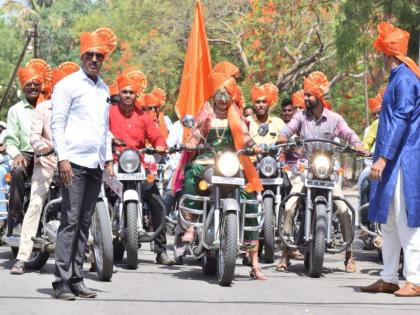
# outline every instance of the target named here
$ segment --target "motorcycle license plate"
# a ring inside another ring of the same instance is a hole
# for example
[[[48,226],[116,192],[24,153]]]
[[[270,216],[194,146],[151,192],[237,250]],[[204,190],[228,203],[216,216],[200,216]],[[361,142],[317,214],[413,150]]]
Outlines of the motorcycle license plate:
[[[329,181],[316,180],[306,179],[305,184],[306,187],[310,187],[328,189],[334,189],[336,183]]]
[[[243,186],[245,183],[245,179],[243,178],[230,177],[212,176],[212,184],[223,184],[234,185]]]
[[[282,185],[283,183],[283,179],[281,178],[262,178],[264,179],[260,179],[263,186],[264,185]]]
[[[145,173],[141,173],[123,174],[120,173],[116,175],[117,179],[121,181],[121,180],[138,181],[145,180],[146,178],[146,177]]]
[[[167,165],[163,164],[157,164],[157,170],[165,170],[165,166]]]

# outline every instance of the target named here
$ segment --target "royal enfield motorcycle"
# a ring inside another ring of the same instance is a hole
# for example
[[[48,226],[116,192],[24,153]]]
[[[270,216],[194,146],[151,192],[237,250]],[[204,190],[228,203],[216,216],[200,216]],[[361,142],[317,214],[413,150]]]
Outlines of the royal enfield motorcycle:
[[[116,260],[121,260],[125,250],[127,253],[127,265],[129,269],[137,269],[138,265],[138,250],[141,244],[147,242],[152,242],[164,228],[165,224],[166,208],[156,187],[156,182],[158,178],[147,170],[141,162],[141,154],[157,154],[157,151],[151,148],[146,148],[141,150],[126,149],[122,152],[117,152],[118,162],[114,164],[114,168],[116,176],[114,180],[108,184],[114,194],[112,198],[114,201],[113,206],[112,225],[114,236],[114,256]],[[162,220],[160,226],[153,227],[152,223],[151,212],[152,207],[160,212]],[[147,195],[147,204],[144,198]]]
[[[353,148],[327,139],[307,139],[288,143],[291,148],[302,147],[308,159],[308,165],[305,171],[306,176],[303,192],[289,194],[282,202],[280,207],[282,214],[278,226],[280,238],[289,248],[298,249],[305,254],[305,265],[310,277],[319,277],[322,273],[325,253],[338,253],[348,249],[354,239],[355,221],[355,210],[346,199],[333,195],[333,189],[338,185],[340,169],[338,161],[342,153],[358,153]],[[285,203],[292,197],[299,197],[298,206],[294,220],[294,233],[292,237],[285,237],[282,230],[282,223]],[[345,242],[342,238],[337,217],[337,211],[334,201],[343,201],[350,211],[352,216],[350,241]]]
[[[58,229],[60,224],[62,201],[60,189],[61,185],[58,172],[56,172],[50,185],[46,202],[42,210],[38,230],[36,236],[31,239],[34,243],[32,256],[26,264],[27,269],[40,269],[46,264],[51,253],[55,252],[55,247]],[[92,257],[92,261],[95,265],[98,278],[102,281],[109,281],[112,277],[113,269],[112,234],[108,204],[102,188],[93,213],[92,222],[89,233],[88,246],[89,252]],[[19,250],[20,236],[18,235],[7,237],[3,237],[3,241],[10,246],[15,257],[17,256]],[[30,189],[30,184],[26,192],[25,201],[26,208],[29,201]]]
[[[184,194],[180,197],[178,209],[178,217],[180,230],[184,230],[191,225],[195,228],[195,239],[192,244],[185,245],[181,239],[181,232],[176,234],[175,247],[175,252],[178,262],[182,262],[182,257],[188,252],[196,259],[201,259],[203,272],[207,275],[217,275],[219,285],[228,286],[233,282],[236,260],[240,247],[243,242],[245,231],[259,231],[264,223],[261,193],[256,199],[248,200],[240,199],[240,189],[244,188],[247,192],[252,192],[252,187],[245,185],[245,180],[240,169],[239,154],[254,155],[252,150],[243,150],[238,152],[226,151],[218,151],[207,145],[200,145],[194,149],[182,149],[203,152],[212,152],[213,158],[209,162],[198,185],[199,195]],[[246,205],[255,205],[258,209],[258,213],[245,214]],[[257,219],[259,222],[258,226],[245,226],[245,220],[249,218]],[[188,206],[188,201],[199,202],[203,206],[197,209]]]

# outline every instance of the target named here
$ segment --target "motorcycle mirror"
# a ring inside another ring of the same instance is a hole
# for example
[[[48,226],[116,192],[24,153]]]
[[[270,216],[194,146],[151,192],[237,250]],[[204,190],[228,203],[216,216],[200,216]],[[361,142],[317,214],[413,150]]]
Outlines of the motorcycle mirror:
[[[182,119],[182,123],[185,128],[190,129],[194,128],[195,124],[195,120],[193,116],[191,115],[187,115]]]
[[[266,123],[261,124],[258,128],[258,135],[263,137],[268,133],[269,129],[269,125]]]

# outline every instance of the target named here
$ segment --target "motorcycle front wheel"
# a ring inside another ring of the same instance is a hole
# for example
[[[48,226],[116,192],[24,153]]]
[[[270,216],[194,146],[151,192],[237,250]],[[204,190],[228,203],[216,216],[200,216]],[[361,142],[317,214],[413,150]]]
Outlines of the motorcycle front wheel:
[[[137,269],[138,263],[138,250],[139,246],[138,233],[138,218],[137,203],[133,202],[127,202],[126,207],[126,241],[127,261],[127,265],[129,269]]]
[[[236,212],[230,211],[232,212],[228,212],[224,215],[223,222],[221,229],[220,246],[218,258],[218,281],[221,286],[230,286],[234,278],[234,274],[236,262],[237,255],[239,250],[238,241],[238,218]]]
[[[273,263],[274,261],[275,240],[274,223],[274,208],[273,210],[274,200],[272,196],[263,199],[265,212],[263,232],[264,238],[264,259],[266,263]]]
[[[92,220],[93,251],[96,268],[99,280],[104,281],[108,281],[112,278],[114,257],[113,248],[113,240],[110,221],[109,214],[106,204],[100,200],[96,205]]]
[[[309,245],[309,276],[313,278],[318,278],[322,274],[324,257],[325,251],[325,240],[327,227],[326,208],[325,204],[320,203],[315,205],[315,214],[313,218],[314,222],[312,222],[313,228],[312,234],[312,238]]]

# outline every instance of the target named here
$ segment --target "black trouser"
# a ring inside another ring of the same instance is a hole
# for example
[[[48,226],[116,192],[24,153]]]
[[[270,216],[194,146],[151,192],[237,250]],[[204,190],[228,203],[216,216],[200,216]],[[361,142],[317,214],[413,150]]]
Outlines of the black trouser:
[[[149,201],[152,193],[160,197],[159,192],[155,184],[153,187],[148,190],[144,194],[144,200],[147,204],[150,210],[153,228],[156,229],[161,225],[162,220],[167,221],[165,216],[162,217],[162,213],[160,207],[153,207]],[[167,242],[166,235],[166,223],[163,229],[154,239],[155,245],[154,249],[157,254],[159,254],[166,252],[166,246]]]
[[[93,211],[101,188],[103,171],[99,168],[93,169],[71,164],[74,176],[70,185],[62,187],[62,203],[61,220],[57,235],[55,254],[55,271],[56,281],[52,284],[54,286],[60,283],[75,283],[83,280],[82,271],[83,261],[85,253]]]
[[[25,185],[26,181],[30,180],[32,176],[34,161],[32,152],[21,152],[26,161],[27,165],[26,167],[24,166],[14,168],[11,173],[11,178],[9,198],[8,225],[8,230],[7,235],[10,236],[13,230],[13,226],[17,223],[21,223],[23,221],[24,211],[24,205]]]

